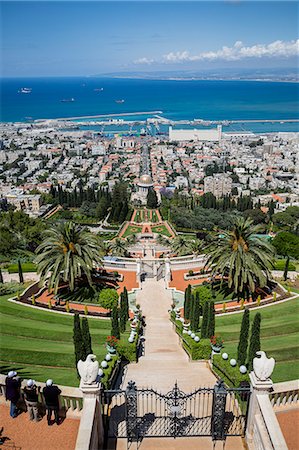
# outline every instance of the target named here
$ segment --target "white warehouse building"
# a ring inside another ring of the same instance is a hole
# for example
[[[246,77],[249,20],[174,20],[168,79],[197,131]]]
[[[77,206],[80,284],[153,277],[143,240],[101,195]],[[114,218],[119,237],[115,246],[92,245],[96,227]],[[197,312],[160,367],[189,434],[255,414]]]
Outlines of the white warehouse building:
[[[173,129],[170,125],[169,130],[169,137],[170,141],[220,141],[222,136],[222,126],[218,125],[216,129]]]

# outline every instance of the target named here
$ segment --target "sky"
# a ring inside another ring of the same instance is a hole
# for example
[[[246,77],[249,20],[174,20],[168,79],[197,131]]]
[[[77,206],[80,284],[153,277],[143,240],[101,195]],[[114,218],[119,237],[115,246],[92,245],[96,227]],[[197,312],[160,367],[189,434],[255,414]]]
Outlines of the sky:
[[[201,70],[219,68],[251,68],[255,69],[297,67],[299,52],[298,29],[298,2],[290,1],[222,1],[218,2],[184,1],[148,1],[116,2],[111,0],[106,2],[98,1],[50,1],[21,2],[13,1],[1,2],[1,77],[38,76],[82,76],[99,75],[114,72],[168,71]]]

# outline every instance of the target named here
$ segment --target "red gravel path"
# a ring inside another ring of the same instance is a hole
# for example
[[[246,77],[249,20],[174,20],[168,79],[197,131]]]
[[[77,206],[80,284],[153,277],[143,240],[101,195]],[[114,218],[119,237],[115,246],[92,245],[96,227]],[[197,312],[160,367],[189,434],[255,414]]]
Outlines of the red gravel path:
[[[55,424],[49,427],[47,424],[46,417],[37,423],[30,421],[27,413],[23,413],[13,420],[9,415],[9,407],[0,404],[1,428],[3,427],[2,436],[8,438],[1,447],[2,449],[29,450],[74,450],[79,426],[81,420],[75,419],[66,419],[58,426]]]
[[[122,282],[118,282],[119,287],[118,292],[121,293],[125,286],[129,292],[134,288],[137,288],[138,286],[136,279],[136,272],[122,271],[118,270],[118,272],[124,276],[124,280]],[[52,306],[55,303],[53,294],[45,291],[35,300],[39,303],[48,304],[50,299]],[[94,305],[88,305],[88,312],[98,312],[106,314],[108,311],[100,306]],[[70,302],[69,305],[70,309],[73,309],[79,311],[84,311],[85,305],[83,304],[74,303]]]

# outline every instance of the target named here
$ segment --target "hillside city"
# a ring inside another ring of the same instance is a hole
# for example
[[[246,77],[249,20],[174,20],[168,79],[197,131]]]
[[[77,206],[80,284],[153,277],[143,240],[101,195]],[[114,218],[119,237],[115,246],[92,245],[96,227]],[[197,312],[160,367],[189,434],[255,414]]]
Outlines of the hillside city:
[[[237,200],[240,196],[250,196],[254,205],[259,205],[265,213],[271,201],[278,212],[284,210],[289,206],[299,206],[299,141],[297,133],[276,133],[260,135],[236,133],[222,133],[221,140],[213,141],[209,138],[195,141],[194,136],[189,134],[178,141],[171,140],[168,136],[149,136],[143,137],[115,135],[111,137],[106,137],[95,131],[68,131],[42,124],[1,124],[2,134],[0,156],[0,197],[4,200],[34,217],[42,216],[49,210],[51,202],[47,196],[50,192],[51,186],[59,186],[66,191],[82,188],[98,189],[102,187],[111,191],[116,182],[124,182],[128,185],[133,203],[137,206],[142,204],[142,199],[135,195],[138,181],[142,173],[150,173],[159,201],[162,195],[173,195],[175,190],[179,192],[180,196],[197,198],[207,193],[211,193],[218,199],[228,195]],[[146,158],[148,165],[143,167]]]

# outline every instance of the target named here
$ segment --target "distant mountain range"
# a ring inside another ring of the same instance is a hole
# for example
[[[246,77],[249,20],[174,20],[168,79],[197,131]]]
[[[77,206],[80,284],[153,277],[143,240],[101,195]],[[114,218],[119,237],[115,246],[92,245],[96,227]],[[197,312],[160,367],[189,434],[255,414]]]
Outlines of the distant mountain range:
[[[105,76],[115,78],[153,79],[168,80],[251,80],[272,81],[299,82],[299,72],[297,68],[280,68],[274,69],[219,69],[196,71],[147,71],[139,72],[135,71],[106,73],[98,76]]]

